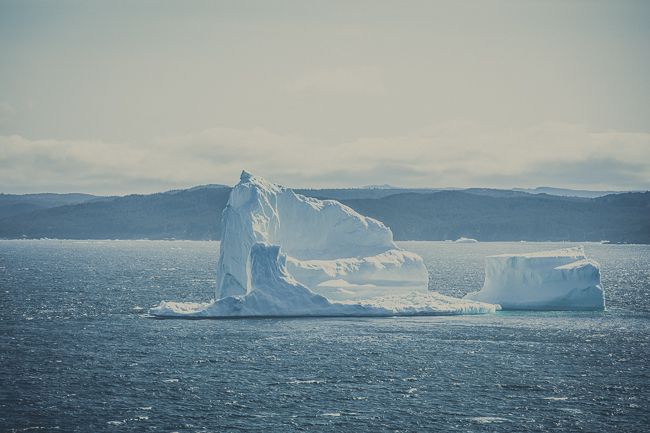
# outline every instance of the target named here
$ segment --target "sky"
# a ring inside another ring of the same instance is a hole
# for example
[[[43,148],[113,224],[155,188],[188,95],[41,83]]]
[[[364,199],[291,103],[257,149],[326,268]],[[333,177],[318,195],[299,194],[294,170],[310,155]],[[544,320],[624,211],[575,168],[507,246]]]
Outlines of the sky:
[[[233,185],[242,169],[293,187],[355,187],[379,183],[410,187],[528,187],[545,186],[607,190],[648,190],[650,181],[650,1],[280,1],[60,1],[0,0],[0,193],[79,192],[102,194],[145,193],[212,183]]]

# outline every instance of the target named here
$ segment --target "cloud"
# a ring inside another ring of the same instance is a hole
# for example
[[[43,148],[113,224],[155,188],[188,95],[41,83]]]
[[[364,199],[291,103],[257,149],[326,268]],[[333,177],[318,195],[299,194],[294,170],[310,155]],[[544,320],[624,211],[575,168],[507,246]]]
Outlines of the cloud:
[[[287,185],[299,187],[338,187],[388,183],[401,186],[428,187],[458,186],[513,187],[551,186],[602,189],[650,189],[650,133],[613,131],[593,132],[579,125],[549,123],[521,129],[496,129],[465,122],[450,122],[426,127],[401,136],[385,137],[361,137],[351,141],[329,143],[293,134],[282,134],[260,128],[244,129],[218,127],[183,135],[157,138],[139,142],[109,142],[98,140],[34,140],[20,136],[0,136],[0,184],[5,192],[70,191],[109,193],[149,192],[208,183],[231,184],[236,181],[241,170],[246,169]]]
[[[608,156],[608,158],[590,158],[583,161],[553,161],[534,168],[526,174],[529,179],[536,179],[540,182],[551,179],[560,184],[585,185],[601,185],[605,187],[609,184],[614,184],[627,188],[632,188],[636,185],[640,185],[648,179],[644,177],[644,164],[637,162],[625,162]]]
[[[380,96],[386,94],[386,89],[381,71],[377,68],[367,67],[338,67],[338,68],[314,71],[306,75],[295,80],[288,88],[293,92],[302,95],[357,95]]]
[[[567,185],[579,188],[585,187],[608,190],[615,189],[648,189],[648,168],[643,163],[627,162],[611,157],[602,157],[598,158],[591,158],[581,161],[569,161],[553,160],[541,161],[532,165],[522,173],[520,177],[525,180],[528,186],[562,186]],[[489,174],[481,177],[482,182],[501,184],[512,184],[518,181],[517,177],[494,174]]]

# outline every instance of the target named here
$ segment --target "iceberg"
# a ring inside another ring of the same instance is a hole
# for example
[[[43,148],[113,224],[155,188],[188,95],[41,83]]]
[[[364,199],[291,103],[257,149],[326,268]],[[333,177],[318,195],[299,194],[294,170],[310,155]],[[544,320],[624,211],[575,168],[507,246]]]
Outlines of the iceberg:
[[[484,285],[481,290],[467,294],[463,299],[499,304],[505,310],[603,310],[605,306],[604,294],[600,281],[600,272],[598,263],[587,258],[581,246],[557,250],[524,254],[506,254],[486,257]]]
[[[156,317],[232,317],[271,316],[375,316],[490,313],[496,311],[497,305],[448,297],[428,290],[428,272],[420,256],[397,247],[390,229],[377,220],[362,215],[337,201],[309,198],[244,171],[232,191],[222,217],[223,229],[217,272],[217,282],[214,301],[206,303],[185,303],[164,301],[149,311]]]
[[[244,171],[239,182],[233,189],[223,215],[223,234],[217,272],[217,283],[215,299],[236,295],[244,295],[250,291],[250,273],[247,267],[248,256],[254,243],[261,242],[280,246],[287,257],[288,272],[299,281],[317,293],[323,294],[334,300],[367,298],[371,291],[372,295],[393,294],[400,291],[409,292],[413,290],[427,291],[428,273],[421,258],[416,254],[402,250],[394,243],[390,229],[377,220],[363,216],[335,200],[320,200],[297,194],[292,190],[269,182]],[[368,290],[368,285],[373,285],[372,290]]]
[[[464,237],[460,237],[453,242],[458,243],[478,243],[479,241],[475,239],[471,238]]]

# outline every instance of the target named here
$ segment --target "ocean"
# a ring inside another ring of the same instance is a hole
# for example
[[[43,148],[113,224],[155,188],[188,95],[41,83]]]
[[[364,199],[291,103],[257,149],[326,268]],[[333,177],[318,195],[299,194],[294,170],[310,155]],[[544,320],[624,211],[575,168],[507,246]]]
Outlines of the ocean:
[[[18,241],[0,241],[0,431],[125,432],[269,432],[498,431],[502,432],[649,431],[650,418],[650,246],[584,243],[586,254],[600,263],[607,308],[605,312],[504,312],[480,316],[373,318],[319,318],[200,320],[156,320],[146,316],[147,309],[162,300],[207,301],[213,296],[219,242],[165,241]],[[457,297],[482,286],[484,257],[491,254],[540,251],[576,245],[572,243],[490,243],[400,242],[401,246],[422,255],[430,271],[430,289]]]

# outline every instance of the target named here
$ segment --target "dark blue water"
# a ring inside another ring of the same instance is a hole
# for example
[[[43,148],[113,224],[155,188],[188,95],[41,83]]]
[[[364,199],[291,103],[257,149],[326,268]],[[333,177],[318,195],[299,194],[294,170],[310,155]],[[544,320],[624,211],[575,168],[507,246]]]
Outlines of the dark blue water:
[[[158,432],[251,431],[514,431],[647,431],[650,427],[650,247],[587,244],[586,252],[601,263],[609,310],[601,313],[501,313],[485,316],[366,319],[274,319],[201,321],[155,320],[144,317],[141,310],[162,300],[207,300],[211,296],[219,244],[206,242],[148,242],[0,241],[0,431],[154,431]],[[431,287],[455,296],[481,287],[485,254],[551,249],[562,245],[505,243],[455,244],[417,242],[402,244],[422,255],[431,271]]]

